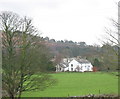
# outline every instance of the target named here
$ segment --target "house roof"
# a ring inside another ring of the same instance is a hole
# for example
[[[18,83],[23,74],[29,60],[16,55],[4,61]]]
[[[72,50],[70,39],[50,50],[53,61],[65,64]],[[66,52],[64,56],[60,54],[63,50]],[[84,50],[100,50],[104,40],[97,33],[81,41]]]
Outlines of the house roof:
[[[89,61],[85,59],[75,58],[66,58],[66,60],[63,59],[59,64],[60,66],[64,68],[69,66],[69,63],[73,60],[75,60],[81,64],[86,63],[91,63]]]
[[[60,63],[59,65],[64,68],[68,67],[68,63]]]

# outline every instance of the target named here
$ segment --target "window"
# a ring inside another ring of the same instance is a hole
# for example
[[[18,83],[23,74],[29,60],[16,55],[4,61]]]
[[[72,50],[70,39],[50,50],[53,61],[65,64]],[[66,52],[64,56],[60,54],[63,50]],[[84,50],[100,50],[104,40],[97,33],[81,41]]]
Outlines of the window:
[[[60,72],[62,69],[63,68],[60,68]]]
[[[73,67],[73,64],[71,64],[71,67]]]
[[[71,68],[71,71],[73,71],[73,68]]]

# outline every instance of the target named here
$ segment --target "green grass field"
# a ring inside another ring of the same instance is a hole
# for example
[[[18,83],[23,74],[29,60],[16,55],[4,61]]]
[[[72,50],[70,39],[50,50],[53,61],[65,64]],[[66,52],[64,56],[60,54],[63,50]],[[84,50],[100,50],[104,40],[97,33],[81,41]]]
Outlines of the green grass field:
[[[24,92],[22,95],[22,97],[61,97],[76,96],[92,94],[117,94],[118,92],[118,77],[112,74],[99,72],[88,72],[84,73],[57,73],[51,74],[54,78],[58,79],[58,83],[55,85],[46,89],[47,90],[41,91],[36,91]]]

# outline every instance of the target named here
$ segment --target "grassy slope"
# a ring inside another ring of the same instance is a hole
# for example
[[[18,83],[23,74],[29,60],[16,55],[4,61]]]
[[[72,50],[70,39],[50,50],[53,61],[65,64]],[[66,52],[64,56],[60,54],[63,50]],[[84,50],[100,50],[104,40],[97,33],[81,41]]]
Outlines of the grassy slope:
[[[99,94],[99,90],[100,90],[100,94],[117,94],[118,90],[118,81],[117,76],[105,73],[99,73],[101,72],[92,73],[94,72],[89,73],[85,72],[87,73],[60,73],[52,74],[53,76],[54,77],[58,79],[58,84],[54,86],[48,88],[44,91],[40,91],[26,92],[21,96],[26,97],[62,97],[73,96],[77,96],[91,94]]]

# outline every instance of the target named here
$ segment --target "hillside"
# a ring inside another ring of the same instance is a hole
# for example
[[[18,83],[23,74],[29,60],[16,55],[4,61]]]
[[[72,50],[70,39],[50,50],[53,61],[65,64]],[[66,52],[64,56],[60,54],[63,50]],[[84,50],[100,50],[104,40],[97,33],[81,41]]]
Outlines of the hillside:
[[[112,46],[108,44],[105,44],[101,47],[97,45],[88,45],[84,42],[76,42],[65,40],[66,41],[60,40],[62,41],[57,41],[53,39],[43,38],[43,43],[45,44],[52,54],[52,57],[55,58],[57,63],[59,63],[62,58],[69,57],[75,57],[79,56],[88,60],[95,66],[98,67],[99,70],[115,70],[117,69],[118,61],[118,56],[116,55],[117,49],[117,47],[116,46]]]
[[[68,41],[61,41],[63,40],[59,41],[51,40],[47,40],[43,42],[45,43],[45,44],[50,50],[53,54],[53,55],[57,55],[60,54],[64,57],[72,57],[81,56],[86,57],[84,56],[94,55],[98,53],[99,51],[100,53],[100,47],[98,46],[87,45],[85,42],[80,42],[76,43],[78,42]]]

